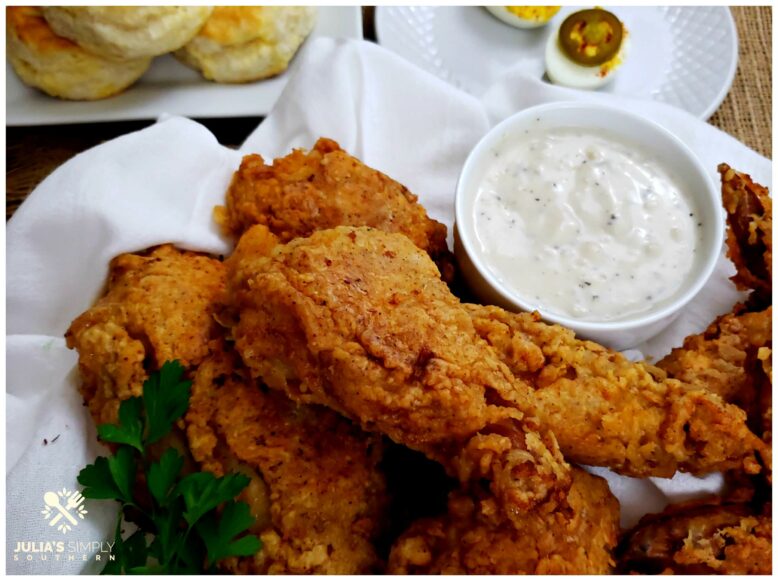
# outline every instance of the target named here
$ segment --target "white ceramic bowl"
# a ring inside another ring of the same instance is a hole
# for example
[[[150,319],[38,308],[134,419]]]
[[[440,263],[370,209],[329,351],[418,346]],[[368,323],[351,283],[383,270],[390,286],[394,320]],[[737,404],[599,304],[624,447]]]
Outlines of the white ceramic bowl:
[[[499,282],[482,261],[477,252],[474,203],[478,188],[490,158],[488,151],[505,137],[529,128],[574,128],[604,131],[616,138],[643,148],[675,176],[686,194],[692,197],[705,225],[698,263],[673,301],[630,319],[600,322],[583,321],[553,313],[539,311],[544,320],[570,328],[580,336],[620,350],[635,346],[660,332],[701,289],[710,277],[722,249],[724,230],[724,216],[718,192],[711,177],[694,154],[674,135],[646,118],[611,107],[573,102],[559,102],[528,108],[506,119],[486,134],[470,153],[462,169],[457,186],[455,206],[455,253],[464,277],[471,289],[482,301],[516,311],[532,310],[536,307]]]

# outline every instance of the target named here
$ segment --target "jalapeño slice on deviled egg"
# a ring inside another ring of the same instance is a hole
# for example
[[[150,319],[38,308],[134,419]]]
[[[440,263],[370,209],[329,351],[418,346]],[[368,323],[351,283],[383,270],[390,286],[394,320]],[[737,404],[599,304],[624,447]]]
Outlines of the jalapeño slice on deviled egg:
[[[576,12],[567,17],[560,26],[559,35],[559,42],[565,54],[573,61],[584,66],[600,65],[612,59],[618,52],[621,46],[623,34],[623,26],[616,16],[609,12],[602,9],[595,8]]]
[[[546,70],[551,81],[557,84],[583,89],[598,89],[611,80],[625,58],[628,35],[623,23],[612,13],[600,8],[579,11],[569,15],[561,24],[556,32],[550,35],[546,49]]]

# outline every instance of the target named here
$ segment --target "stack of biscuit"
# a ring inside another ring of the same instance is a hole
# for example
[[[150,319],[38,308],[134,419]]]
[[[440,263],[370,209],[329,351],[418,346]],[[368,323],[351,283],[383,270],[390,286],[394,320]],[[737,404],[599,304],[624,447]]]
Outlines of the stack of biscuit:
[[[282,73],[315,24],[315,9],[307,7],[258,7],[155,6],[151,7],[114,6],[17,7],[6,8],[8,58],[19,77],[27,84],[58,98],[77,100],[97,100],[117,94],[131,85],[143,75],[154,57],[172,52],[183,62],[201,72],[205,78],[218,82],[249,82]]]
[[[314,26],[316,14],[314,7],[257,6],[233,7],[215,7],[211,16],[196,36],[175,54],[183,62],[201,72],[207,80],[226,83],[249,82],[278,74],[284,71],[297,50]]]

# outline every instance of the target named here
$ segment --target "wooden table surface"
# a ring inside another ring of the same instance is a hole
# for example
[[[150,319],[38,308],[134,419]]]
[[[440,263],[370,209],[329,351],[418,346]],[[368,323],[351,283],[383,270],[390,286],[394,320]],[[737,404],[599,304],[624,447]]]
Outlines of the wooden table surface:
[[[772,133],[772,39],[771,35],[772,11],[771,7],[733,7],[732,11],[737,25],[740,43],[738,70],[730,93],[709,122],[727,132],[767,157],[772,157],[771,139]],[[61,126],[7,127],[7,145],[6,214],[7,220],[33,188],[55,168],[74,155],[109,139],[150,125],[154,121],[134,121],[130,122],[95,123]],[[260,116],[223,119],[197,119],[214,133],[220,143],[227,145],[239,145],[261,120]],[[363,12],[365,38],[375,40],[373,7],[364,7]]]

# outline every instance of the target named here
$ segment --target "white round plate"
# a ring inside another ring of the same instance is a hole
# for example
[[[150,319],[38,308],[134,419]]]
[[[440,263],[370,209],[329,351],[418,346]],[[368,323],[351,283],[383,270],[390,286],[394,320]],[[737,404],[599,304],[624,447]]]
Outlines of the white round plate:
[[[684,109],[703,119],[710,117],[722,102],[732,83],[737,65],[737,32],[729,9],[725,7],[622,7],[610,8],[625,24],[630,34],[630,54],[613,82],[601,90],[627,96],[661,101]],[[442,7],[430,6],[381,6],[376,9],[376,32],[380,44],[435,75],[476,96],[481,95],[505,70],[519,64],[540,77],[544,75],[544,53],[546,36],[567,15],[581,7],[564,7],[548,26],[533,30],[521,30],[501,22],[481,7],[467,6]]]

